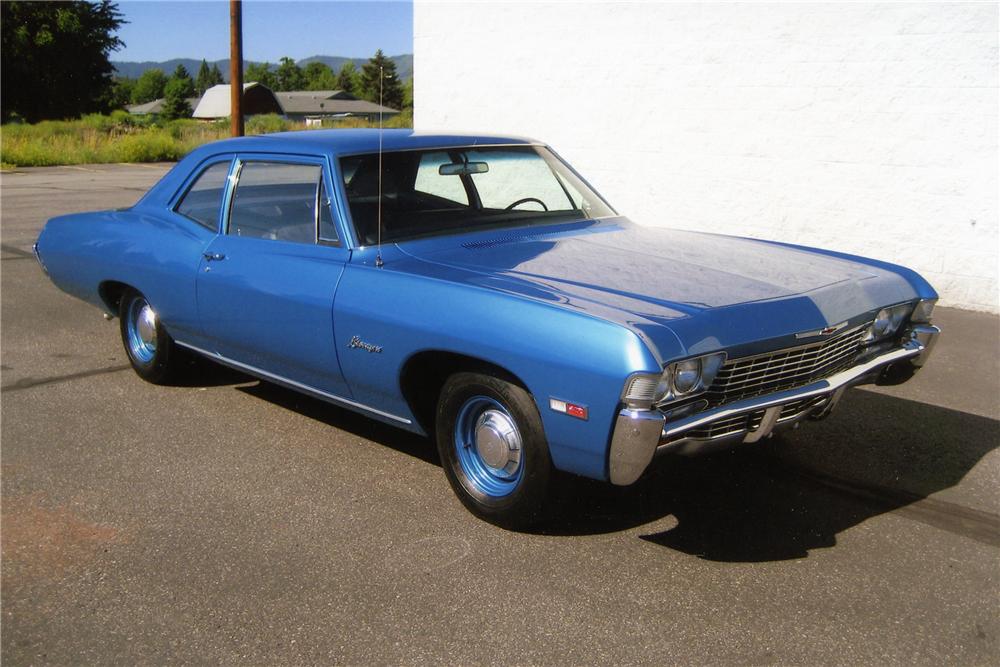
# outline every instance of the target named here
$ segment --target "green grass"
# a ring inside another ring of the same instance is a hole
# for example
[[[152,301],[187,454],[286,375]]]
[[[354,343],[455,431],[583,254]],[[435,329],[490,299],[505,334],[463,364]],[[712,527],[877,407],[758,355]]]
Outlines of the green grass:
[[[209,122],[188,119],[160,122],[144,117],[132,116],[123,111],[117,111],[108,116],[93,114],[71,121],[44,121],[33,125],[11,124],[0,126],[0,163],[4,169],[19,167],[106,163],[176,161],[201,144],[229,137],[229,120]],[[260,134],[301,129],[306,127],[273,114],[249,117],[246,124],[246,134]],[[324,121],[324,128],[349,128],[378,126],[360,119],[349,118]],[[384,122],[387,128],[412,127],[412,113],[406,112]]]

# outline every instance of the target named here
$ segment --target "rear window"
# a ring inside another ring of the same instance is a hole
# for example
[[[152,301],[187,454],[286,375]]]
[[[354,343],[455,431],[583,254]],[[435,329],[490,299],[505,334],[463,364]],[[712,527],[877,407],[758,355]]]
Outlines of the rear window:
[[[230,168],[231,160],[212,164],[203,170],[185,194],[175,209],[178,213],[214,231],[218,230],[218,221],[227,178]]]

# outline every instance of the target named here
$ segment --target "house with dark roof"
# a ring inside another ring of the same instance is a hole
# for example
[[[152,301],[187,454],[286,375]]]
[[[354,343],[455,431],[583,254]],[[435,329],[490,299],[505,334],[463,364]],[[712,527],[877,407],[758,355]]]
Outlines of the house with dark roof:
[[[376,120],[380,114],[385,118],[399,114],[397,110],[360,99],[342,90],[273,92],[268,87],[256,82],[243,83],[243,112],[245,116],[274,113],[286,116],[290,120],[312,124],[320,124],[323,119],[355,117]],[[220,84],[208,89],[202,97],[188,100],[193,112],[193,118],[208,120],[230,117],[230,84]],[[140,115],[162,113],[163,98],[145,104],[128,107],[129,112]]]
[[[360,99],[344,91],[338,90],[327,90],[323,91],[296,91],[276,92],[275,94],[284,111],[285,116],[291,120],[304,121],[308,124],[310,120],[320,121],[327,118],[361,117],[370,120],[378,119],[380,112],[384,118],[396,115],[400,111]]]

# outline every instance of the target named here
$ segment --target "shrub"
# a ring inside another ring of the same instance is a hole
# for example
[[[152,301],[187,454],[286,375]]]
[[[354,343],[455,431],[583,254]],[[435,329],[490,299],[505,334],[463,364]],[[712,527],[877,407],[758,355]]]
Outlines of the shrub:
[[[286,131],[292,128],[292,123],[283,117],[276,114],[268,114],[264,115],[255,115],[248,118],[245,124],[245,130],[247,134],[266,134]]]

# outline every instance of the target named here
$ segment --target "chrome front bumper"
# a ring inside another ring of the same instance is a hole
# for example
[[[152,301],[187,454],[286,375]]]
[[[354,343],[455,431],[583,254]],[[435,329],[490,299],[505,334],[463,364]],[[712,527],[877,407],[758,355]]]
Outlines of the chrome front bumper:
[[[644,410],[622,409],[618,415],[611,441],[609,457],[609,478],[614,485],[628,485],[636,481],[646,469],[659,449],[681,451],[696,441],[702,443],[712,441],[755,442],[769,435],[777,426],[788,426],[806,417],[820,418],[829,413],[848,387],[874,382],[890,365],[906,362],[916,369],[924,365],[936,342],[941,329],[928,325],[913,325],[901,345],[831,376],[801,387],[737,401],[666,423],[664,415],[656,409]],[[748,428],[737,433],[709,439],[685,437],[692,432],[726,420],[758,413],[758,419],[750,419]],[[783,409],[793,410],[801,400],[802,410],[783,416]]]

